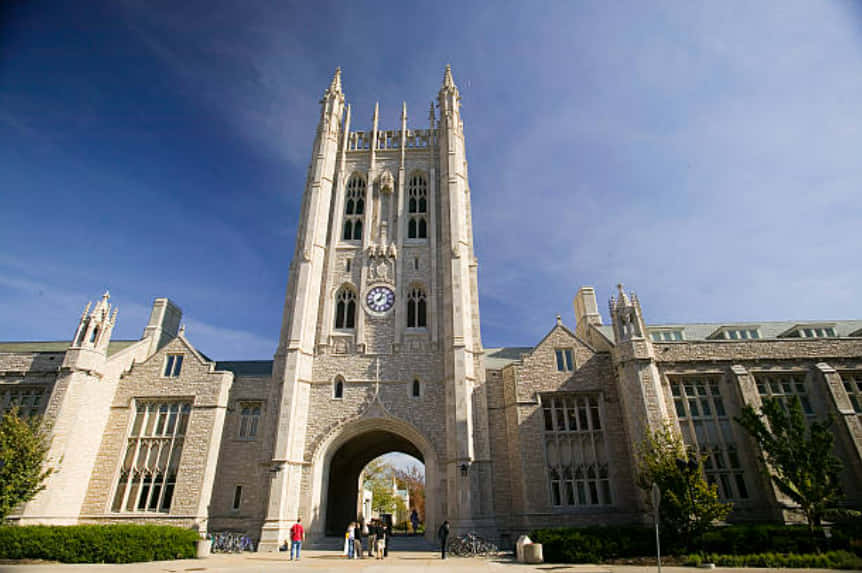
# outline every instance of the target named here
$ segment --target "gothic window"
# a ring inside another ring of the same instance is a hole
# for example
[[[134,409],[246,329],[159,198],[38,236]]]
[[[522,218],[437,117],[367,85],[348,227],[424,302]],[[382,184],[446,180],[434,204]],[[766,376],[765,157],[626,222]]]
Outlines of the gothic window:
[[[353,329],[355,326],[356,302],[356,296],[354,291],[350,288],[345,286],[340,289],[336,296],[336,306],[335,329]]]
[[[732,422],[726,411],[722,396],[718,377],[687,377],[671,381],[671,391],[682,437],[685,445],[702,455],[705,477],[709,483],[718,485],[720,496],[724,499],[745,499],[749,496],[740,460]]]
[[[798,396],[805,414],[811,417],[814,413],[805,383],[805,373],[759,374],[755,374],[756,385],[761,398],[771,398],[779,400],[785,409],[794,396]]]
[[[246,440],[254,440],[258,432],[262,406],[261,402],[246,402],[240,404],[240,415],[239,438]]]
[[[414,379],[411,386],[411,396],[415,398],[420,397],[421,393],[421,388],[419,379]]]
[[[416,174],[411,176],[408,182],[408,238],[415,239],[424,239],[428,237],[428,215],[427,182],[424,175]]]
[[[604,422],[599,403],[599,396],[595,394],[558,394],[542,396],[545,430],[544,434],[546,461],[546,467],[551,505],[556,506],[612,505],[608,460],[604,432]]]
[[[848,395],[848,397],[855,411],[860,417],[862,420],[862,373],[858,372],[841,372],[841,377],[843,385]]]
[[[117,487],[112,506],[114,512],[166,512],[170,510],[186,432],[191,412],[191,402],[169,401],[139,401],[137,405],[132,426],[128,438]]]
[[[422,328],[427,327],[427,310],[426,295],[424,291],[421,287],[416,286],[410,289],[407,299],[407,328]]]
[[[348,182],[346,190],[343,224],[342,240],[362,240],[362,222],[364,214],[364,206],[366,184],[364,179],[358,175],[353,175]]]
[[[183,354],[170,354],[166,356],[165,366],[163,374],[164,377],[168,377],[175,378],[179,376],[181,371],[183,360]]]
[[[344,384],[343,380],[339,377],[340,378],[336,378],[333,387],[333,398],[338,399],[342,399],[344,392]]]
[[[7,413],[17,406],[18,410],[18,416],[22,418],[34,416],[40,414],[41,410],[44,392],[44,388],[32,387],[24,387],[17,385],[6,387],[0,384],[0,415]]]

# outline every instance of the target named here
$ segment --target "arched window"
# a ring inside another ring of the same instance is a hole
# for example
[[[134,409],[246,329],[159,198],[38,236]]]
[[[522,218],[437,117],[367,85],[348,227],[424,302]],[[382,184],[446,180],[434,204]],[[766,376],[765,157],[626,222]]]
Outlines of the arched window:
[[[424,239],[428,237],[428,224],[427,219],[428,215],[427,182],[423,174],[414,174],[409,178],[408,185],[408,238],[415,239]]]
[[[348,182],[346,190],[342,240],[362,240],[362,221],[364,213],[364,204],[366,184],[364,179],[358,175],[353,175]]]
[[[342,399],[344,391],[344,381],[339,377],[335,379],[333,386],[333,398],[338,399]]]
[[[412,397],[420,397],[421,391],[420,385],[420,381],[418,379],[414,379],[412,383],[411,394]]]
[[[350,288],[345,286],[340,289],[336,296],[336,304],[335,329],[353,329],[355,325],[356,303],[356,296],[354,291]]]
[[[407,328],[422,328],[427,327],[426,295],[424,291],[421,287],[416,286],[411,288],[408,294],[407,301]]]

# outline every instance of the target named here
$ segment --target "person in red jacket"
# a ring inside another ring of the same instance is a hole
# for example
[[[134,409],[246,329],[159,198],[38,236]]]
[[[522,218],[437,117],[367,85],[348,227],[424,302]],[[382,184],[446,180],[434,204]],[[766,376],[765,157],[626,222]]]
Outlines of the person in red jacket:
[[[291,539],[290,560],[294,560],[294,550],[296,560],[300,560],[300,554],[302,542],[305,540],[305,535],[304,528],[301,523],[301,517],[298,517],[296,523],[291,527],[290,532]]]

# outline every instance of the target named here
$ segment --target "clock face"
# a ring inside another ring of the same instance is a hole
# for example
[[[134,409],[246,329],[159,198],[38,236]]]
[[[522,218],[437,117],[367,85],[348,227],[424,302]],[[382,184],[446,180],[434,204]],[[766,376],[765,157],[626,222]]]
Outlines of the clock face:
[[[375,286],[366,294],[366,303],[371,310],[377,312],[385,312],[392,308],[394,301],[394,293],[390,288],[383,286]]]

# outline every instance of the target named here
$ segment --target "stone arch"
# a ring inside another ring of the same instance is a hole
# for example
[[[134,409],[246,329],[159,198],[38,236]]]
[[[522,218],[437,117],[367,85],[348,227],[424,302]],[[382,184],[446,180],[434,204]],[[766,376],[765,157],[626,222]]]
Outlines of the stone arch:
[[[341,535],[350,518],[340,516],[348,514],[342,507],[334,510],[330,502],[332,473],[334,469],[346,480],[358,479],[358,473],[367,463],[380,455],[393,451],[400,451],[415,457],[425,464],[426,500],[425,524],[435,524],[442,512],[441,506],[446,494],[441,491],[440,463],[435,448],[425,435],[409,422],[380,412],[381,416],[364,416],[350,420],[336,427],[318,443],[311,456],[311,493],[310,506],[305,514],[310,515],[308,526],[309,535],[314,539],[329,534]],[[354,511],[356,491],[346,497],[354,499],[353,505],[347,504],[347,511]],[[426,527],[426,537],[432,539],[433,527]],[[327,522],[336,519],[334,523]]]

